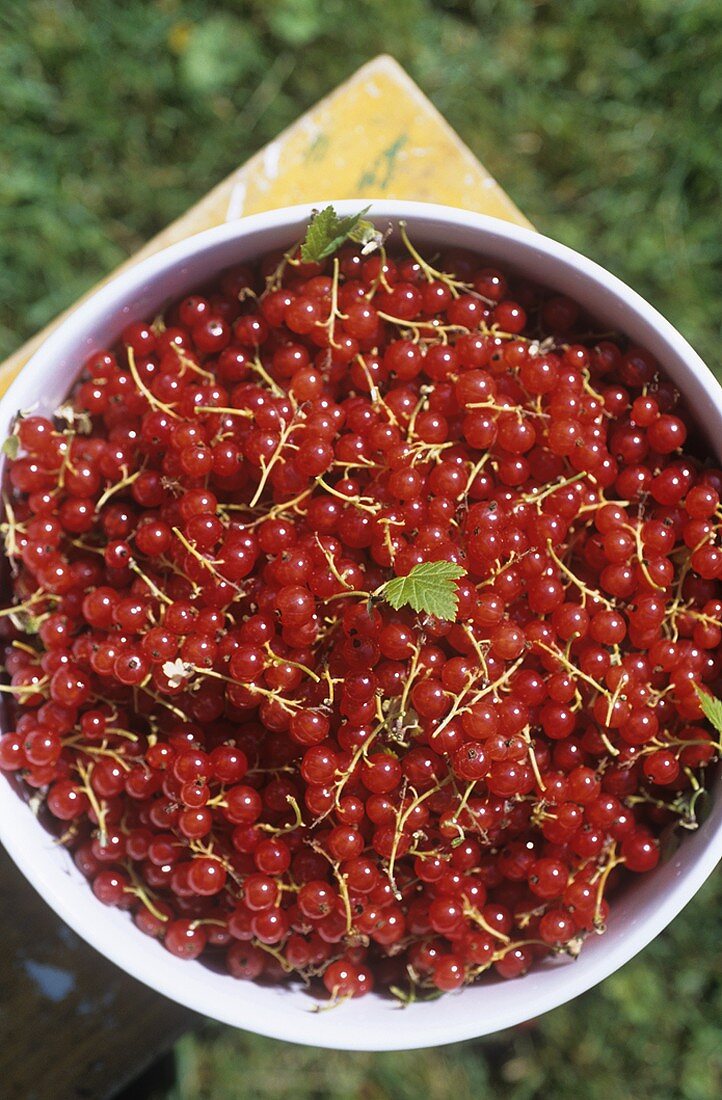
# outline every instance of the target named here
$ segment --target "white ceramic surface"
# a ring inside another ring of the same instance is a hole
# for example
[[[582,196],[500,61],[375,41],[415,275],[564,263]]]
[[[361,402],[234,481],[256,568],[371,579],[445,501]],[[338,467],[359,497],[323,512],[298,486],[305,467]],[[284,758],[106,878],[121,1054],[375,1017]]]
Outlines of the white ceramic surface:
[[[145,984],[205,1015],[254,1032],[310,1045],[363,1050],[402,1049],[438,1045],[490,1033],[539,1015],[589,989],[634,956],[668,924],[697,891],[722,855],[722,798],[718,787],[709,817],[698,831],[688,835],[671,860],[638,880],[613,906],[607,934],[589,937],[578,960],[551,961],[517,981],[491,980],[434,1002],[416,1003],[401,1011],[394,1002],[371,995],[328,1012],[315,1013],[309,996],[297,988],[264,988],[209,971],[198,962],[181,962],[135,928],[127,915],[98,903],[65,851],[55,845],[5,779],[0,776],[0,840],[23,873],[63,920],[99,951]],[[378,200],[370,212],[379,225],[404,217],[413,240],[469,248],[503,267],[512,268],[578,300],[604,324],[625,333],[654,354],[688,398],[706,434],[719,451],[722,439],[722,389],[683,337],[638,295],[602,268],[568,248],[535,233],[492,218],[437,205]],[[112,343],[128,321],[154,316],[163,306],[228,266],[291,243],[300,236],[312,208],[306,205],[253,216],[200,234],[155,255],[117,277],[74,311],[38,350],[0,403],[0,432],[3,438],[16,410],[37,405],[48,412],[59,405],[84,359],[94,350]],[[336,202],[341,213],[356,211],[359,202]]]

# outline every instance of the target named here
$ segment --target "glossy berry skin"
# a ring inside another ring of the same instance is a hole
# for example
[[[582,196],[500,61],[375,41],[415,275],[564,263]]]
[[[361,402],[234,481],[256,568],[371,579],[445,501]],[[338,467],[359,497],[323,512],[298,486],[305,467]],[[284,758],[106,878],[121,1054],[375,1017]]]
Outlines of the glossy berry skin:
[[[177,920],[168,924],[165,930],[164,943],[167,949],[173,954],[182,959],[190,960],[199,957],[206,943],[206,933],[202,927],[195,927],[193,922],[185,920]]]
[[[643,831],[638,831],[625,838],[622,845],[622,855],[629,870],[641,873],[654,869],[659,860],[659,845],[652,836]]]
[[[234,266],[155,317],[122,326],[118,343],[78,363],[79,380],[58,416],[24,415],[13,425],[6,472],[8,593],[2,624],[7,723],[0,741],[0,768],[34,805],[90,885],[87,901],[130,911],[134,925],[180,959],[201,960],[239,980],[302,981],[333,1005],[365,994],[374,986],[452,993],[485,976],[515,980],[551,954],[561,962],[603,925],[630,877],[655,871],[664,837],[683,813],[693,814],[720,752],[698,691],[717,696],[722,688],[722,478],[679,392],[650,353],[619,334],[598,335],[578,303],[460,249],[441,249],[430,265],[398,232],[380,249],[345,240],[317,262],[296,247]]]

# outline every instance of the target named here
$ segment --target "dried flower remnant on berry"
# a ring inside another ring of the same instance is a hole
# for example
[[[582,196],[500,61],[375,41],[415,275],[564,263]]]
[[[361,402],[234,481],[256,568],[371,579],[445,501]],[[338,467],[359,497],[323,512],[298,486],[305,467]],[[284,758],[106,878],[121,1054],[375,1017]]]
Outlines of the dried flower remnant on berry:
[[[20,414],[6,445],[2,533],[13,576],[8,604],[0,610],[10,728],[0,739],[0,763],[56,828],[99,902],[128,910],[136,925],[179,958],[207,957],[237,979],[282,981],[296,974],[336,1004],[383,984],[407,1003],[459,988],[491,971],[512,980],[554,953],[576,957],[587,935],[601,931],[625,876],[652,871],[676,826],[695,828],[704,809],[707,767],[720,755],[722,640],[721,471],[685,443],[691,419],[679,394],[650,354],[621,337],[597,333],[578,305],[455,249],[424,257],[401,224],[387,243],[360,212],[346,219],[329,207],[316,213],[302,246],[236,267],[155,317],[127,326],[116,347],[93,353],[56,416]]]
[[[192,665],[178,658],[176,660],[163,662],[162,669],[163,674],[167,679],[169,687],[174,688],[179,687],[192,676],[194,669]]]

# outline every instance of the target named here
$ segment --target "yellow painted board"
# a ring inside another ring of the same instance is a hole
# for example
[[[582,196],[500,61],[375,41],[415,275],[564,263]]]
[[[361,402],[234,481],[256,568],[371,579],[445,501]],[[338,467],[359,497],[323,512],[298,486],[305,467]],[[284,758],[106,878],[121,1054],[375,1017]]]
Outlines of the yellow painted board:
[[[393,198],[437,202],[485,213],[528,227],[528,221],[397,62],[389,56],[380,56],[368,63],[213,189],[187,212],[147,243],[107,278],[164,247],[210,227],[233,221],[246,215],[297,203],[347,198],[388,196]],[[32,354],[70,309],[33,337],[0,366],[0,395],[4,392]]]

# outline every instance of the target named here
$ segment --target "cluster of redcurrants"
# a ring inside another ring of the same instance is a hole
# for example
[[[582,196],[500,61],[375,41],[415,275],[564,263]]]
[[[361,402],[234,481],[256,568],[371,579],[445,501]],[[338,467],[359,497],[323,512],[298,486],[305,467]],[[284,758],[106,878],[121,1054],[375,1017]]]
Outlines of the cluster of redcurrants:
[[[348,246],[323,266],[276,255],[226,274],[211,290],[186,298],[153,323],[128,326],[117,349],[92,355],[60,419],[20,416],[6,492],[5,543],[12,570],[13,601],[2,614],[14,731],[0,738],[0,767],[36,789],[100,901],[131,910],[136,924],[181,958],[220,952],[237,978],[321,977],[332,997],[358,996],[379,982],[453,990],[488,970],[513,978],[552,951],[576,952],[583,936],[605,925],[609,880],[656,866],[661,832],[674,820],[693,823],[695,792],[718,749],[703,721],[695,684],[716,685],[721,672],[722,552],[717,541],[722,473],[684,450],[688,424],[678,394],[648,353],[619,339],[596,338],[574,302],[517,281],[512,299],[505,275],[458,251],[431,268],[416,252],[390,259]],[[455,622],[383,602],[383,583],[431,560],[462,566]]]

